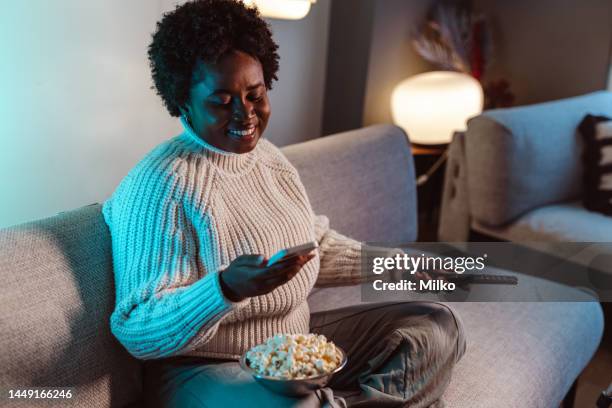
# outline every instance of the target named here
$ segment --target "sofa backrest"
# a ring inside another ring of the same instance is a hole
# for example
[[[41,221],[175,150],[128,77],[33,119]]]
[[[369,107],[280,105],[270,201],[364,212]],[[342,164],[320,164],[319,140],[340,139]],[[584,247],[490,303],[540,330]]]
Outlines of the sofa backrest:
[[[0,385],[1,389],[41,386],[75,387],[72,400],[62,402],[62,406],[124,406],[140,399],[142,379],[140,364],[128,355],[110,333],[109,317],[114,307],[114,292],[109,231],[102,217],[100,205],[93,205],[58,215],[54,217],[6,229],[0,230],[0,279],[2,286],[0,301],[0,368]]]
[[[612,92],[600,91],[576,97],[550,102],[513,108],[489,110],[469,121],[465,141],[469,203],[471,215],[482,224],[493,226],[501,225],[532,209],[548,204],[570,200],[577,197],[581,192],[582,167],[581,162],[582,144],[577,133],[577,127],[587,113],[612,116]]]
[[[402,243],[414,241],[418,235],[415,173],[410,144],[406,135],[399,127],[388,125],[376,125],[285,147],[282,151],[298,170],[315,213],[327,215],[332,228],[359,241],[386,243]]]

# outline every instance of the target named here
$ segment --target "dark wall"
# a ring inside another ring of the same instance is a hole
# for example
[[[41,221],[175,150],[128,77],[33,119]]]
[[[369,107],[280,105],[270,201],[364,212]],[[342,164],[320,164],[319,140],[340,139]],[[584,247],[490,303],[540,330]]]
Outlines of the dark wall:
[[[322,131],[323,135],[360,127],[363,119],[363,103],[367,81],[370,43],[372,36],[372,26],[374,22],[374,10],[375,2],[371,0],[333,0],[331,5],[329,25],[327,64]]]
[[[516,0],[510,1],[474,0],[476,6],[487,15],[493,28],[495,59],[486,78],[508,78],[515,94],[517,104],[527,104],[568,97],[606,88],[612,38],[612,0]]]
[[[369,51],[369,65],[364,104],[364,112],[362,124],[385,123],[391,123],[390,99],[393,88],[402,80],[419,73],[433,69],[431,65],[420,57],[414,50],[410,40],[424,20],[433,0],[384,0],[375,2],[375,14],[374,29],[372,33],[372,46]]]
[[[567,97],[606,88],[612,44],[612,0],[474,0],[474,8],[484,12],[491,24],[494,47],[494,59],[484,80],[504,78],[508,80],[516,97],[515,104],[527,104]],[[407,77],[434,69],[414,52],[410,43],[411,33],[420,26],[433,0],[333,0],[330,16],[330,30],[323,126],[324,134],[377,123],[391,122],[390,95],[395,85]],[[343,67],[351,67],[355,70],[348,73]]]

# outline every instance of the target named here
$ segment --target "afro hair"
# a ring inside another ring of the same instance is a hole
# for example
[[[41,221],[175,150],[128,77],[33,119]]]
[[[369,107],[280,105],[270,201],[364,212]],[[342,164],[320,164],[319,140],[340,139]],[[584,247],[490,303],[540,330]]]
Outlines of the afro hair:
[[[266,89],[271,89],[273,81],[278,79],[276,75],[279,65],[278,45],[274,41],[268,24],[263,20],[255,7],[248,7],[238,0],[193,0],[178,6],[174,10],[163,15],[157,26],[148,49],[148,55],[155,89],[169,112],[173,116],[180,116],[180,108],[188,100],[197,62],[216,63],[220,57],[232,51],[242,51],[257,59],[262,66]]]

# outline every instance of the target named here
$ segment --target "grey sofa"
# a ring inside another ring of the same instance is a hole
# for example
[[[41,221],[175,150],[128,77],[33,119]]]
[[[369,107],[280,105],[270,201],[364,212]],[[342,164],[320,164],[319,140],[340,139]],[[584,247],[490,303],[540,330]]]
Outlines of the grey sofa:
[[[0,231],[0,277],[3,283],[0,304],[1,335],[0,340],[0,389],[31,386],[74,386],[74,400],[55,402],[54,406],[103,407],[137,406],[143,392],[141,364],[127,354],[111,335],[108,321],[114,302],[113,275],[109,232],[102,218],[99,205],[95,204],[49,218]],[[561,401],[598,346],[602,331],[602,316],[599,304],[592,302],[575,303],[457,303],[452,305],[464,322],[468,340],[467,352],[457,366],[445,398],[449,407],[555,407]],[[328,214],[335,229],[364,241],[405,242],[416,239],[416,191],[412,158],[406,135],[394,126],[375,126],[287,147],[283,150],[300,172],[316,213]],[[321,310],[361,302],[358,285],[339,288],[314,289],[309,299],[312,310]],[[31,402],[13,402],[13,406],[29,406]]]
[[[443,241],[467,241],[470,235],[482,235],[508,241],[612,242],[612,217],[588,211],[579,203],[582,186],[581,140],[576,130],[586,114],[612,116],[612,92],[600,91],[576,97],[527,106],[487,111],[469,121],[466,133],[457,133],[450,146],[440,219],[439,239]]]

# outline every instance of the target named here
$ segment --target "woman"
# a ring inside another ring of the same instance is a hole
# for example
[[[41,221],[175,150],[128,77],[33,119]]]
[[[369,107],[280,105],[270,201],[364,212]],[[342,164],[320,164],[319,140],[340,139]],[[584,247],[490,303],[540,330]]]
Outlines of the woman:
[[[182,407],[187,406],[342,406],[346,401],[332,394],[331,388],[345,396],[349,406],[435,406],[450,379],[451,368],[463,353],[464,345],[459,323],[445,306],[433,303],[398,303],[360,306],[310,315],[306,299],[313,285],[353,284],[360,281],[360,244],[330,229],[326,217],[314,215],[297,172],[276,147],[262,137],[271,113],[267,94],[278,71],[277,47],[266,24],[255,9],[234,0],[204,0],[185,3],[163,17],[158,25],[148,52],[155,86],[171,116],[180,116],[185,132],[159,145],[131,170],[102,209],[111,232],[116,283],[116,308],[110,319],[113,334],[134,357],[146,360],[149,405]],[[300,400],[269,393],[239,369],[236,359],[248,349],[277,333],[309,333],[322,333],[349,352],[349,364],[327,389]],[[279,250],[314,240],[319,243],[319,252],[266,267],[266,259]]]

